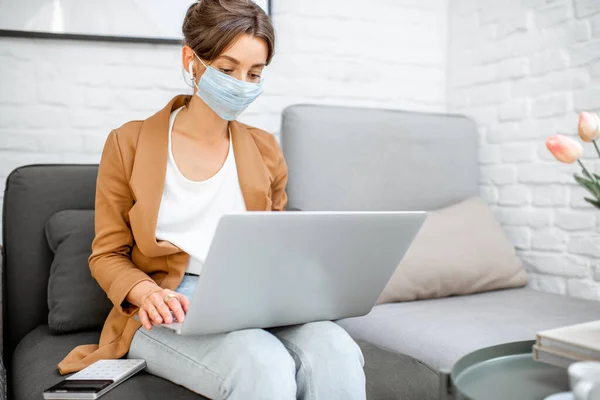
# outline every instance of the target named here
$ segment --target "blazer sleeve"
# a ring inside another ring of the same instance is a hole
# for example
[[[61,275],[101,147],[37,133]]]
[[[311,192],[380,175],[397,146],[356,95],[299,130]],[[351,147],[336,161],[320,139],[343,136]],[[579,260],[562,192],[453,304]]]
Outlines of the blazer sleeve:
[[[128,214],[134,203],[133,197],[127,181],[117,134],[114,130],[109,136],[105,145],[99,167],[96,189],[95,210],[95,237],[92,244],[92,253],[89,259],[91,273],[120,313],[131,317],[138,309],[126,301],[126,297],[134,286],[143,281],[153,281],[148,275],[135,266],[131,259],[131,250],[134,243],[133,234],[130,227]]]
[[[288,178],[288,168],[282,152],[278,145],[276,144],[279,154],[279,160],[274,172],[274,179],[271,185],[271,189],[272,211],[282,211],[286,208],[288,200],[286,189]]]

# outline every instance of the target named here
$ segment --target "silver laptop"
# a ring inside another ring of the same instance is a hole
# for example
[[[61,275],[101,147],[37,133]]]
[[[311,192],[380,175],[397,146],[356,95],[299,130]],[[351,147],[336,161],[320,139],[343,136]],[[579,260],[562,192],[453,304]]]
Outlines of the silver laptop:
[[[250,328],[268,328],[365,315],[369,313],[425,220],[426,212],[253,212],[249,213],[225,215],[220,221],[196,287],[184,322],[159,325],[183,335],[199,335],[221,333]]]

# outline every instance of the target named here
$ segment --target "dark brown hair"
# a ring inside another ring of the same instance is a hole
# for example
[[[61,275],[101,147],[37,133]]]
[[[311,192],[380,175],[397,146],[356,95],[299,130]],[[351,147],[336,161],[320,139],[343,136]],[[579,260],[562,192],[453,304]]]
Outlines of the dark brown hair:
[[[226,50],[240,34],[249,34],[266,42],[268,49],[267,65],[269,64],[274,54],[275,36],[273,25],[263,9],[251,0],[200,0],[190,6],[186,14],[182,28],[184,39],[184,43],[192,48],[200,58],[210,61],[214,60]]]

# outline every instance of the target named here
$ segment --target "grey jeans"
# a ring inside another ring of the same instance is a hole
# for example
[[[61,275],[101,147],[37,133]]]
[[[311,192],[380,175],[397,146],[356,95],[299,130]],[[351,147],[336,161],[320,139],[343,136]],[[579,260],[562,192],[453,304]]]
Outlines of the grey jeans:
[[[141,327],[134,337],[128,354],[128,358],[141,358],[146,360],[148,372],[178,384],[214,400],[262,399],[285,400],[299,399],[308,400],[366,400],[365,377],[363,370],[364,360],[360,349],[344,329],[332,322],[316,322],[302,325],[265,330],[251,329],[222,334],[201,336],[181,336],[165,329],[153,328],[150,332]],[[190,283],[188,279],[177,291],[188,294],[184,287]]]

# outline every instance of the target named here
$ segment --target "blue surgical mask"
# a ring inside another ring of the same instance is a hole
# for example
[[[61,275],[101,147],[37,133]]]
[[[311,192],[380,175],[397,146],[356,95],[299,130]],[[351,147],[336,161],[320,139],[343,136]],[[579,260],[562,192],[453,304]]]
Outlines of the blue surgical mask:
[[[208,66],[197,56],[196,56],[206,69],[201,78],[199,84],[196,85],[197,89],[196,93],[206,104],[224,120],[232,121],[238,118],[243,111],[262,94],[263,90],[262,79],[260,83],[249,83],[234,78],[217,70],[210,66]]]

